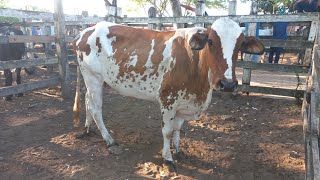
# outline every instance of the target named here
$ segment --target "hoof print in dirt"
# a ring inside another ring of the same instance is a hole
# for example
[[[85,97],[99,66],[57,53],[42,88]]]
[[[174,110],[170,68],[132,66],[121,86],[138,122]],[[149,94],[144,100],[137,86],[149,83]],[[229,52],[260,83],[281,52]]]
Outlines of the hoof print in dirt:
[[[5,101],[11,101],[12,100],[12,96],[7,96],[3,98]]]
[[[174,156],[176,160],[180,161],[184,159],[185,155],[181,150],[180,152],[176,153],[174,153]]]
[[[108,148],[108,149],[110,153],[115,155],[119,155],[123,153],[123,151],[122,147],[121,147],[118,145],[113,145]]]
[[[77,139],[83,138],[86,134],[87,136],[87,132],[85,131],[77,131],[79,132],[75,132],[74,135]]]
[[[18,97],[22,97],[23,95],[23,93],[19,93],[15,96]]]

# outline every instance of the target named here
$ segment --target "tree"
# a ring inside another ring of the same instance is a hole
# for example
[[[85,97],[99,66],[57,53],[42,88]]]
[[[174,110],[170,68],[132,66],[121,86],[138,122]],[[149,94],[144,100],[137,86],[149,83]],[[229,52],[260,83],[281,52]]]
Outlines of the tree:
[[[131,0],[137,4],[137,6],[141,7],[145,10],[147,6],[151,6],[150,5],[155,7],[157,11],[157,15],[160,16],[172,16],[170,15],[174,13],[169,13],[168,9],[166,9],[170,6],[168,6],[169,0]],[[226,7],[225,0],[205,0],[205,3],[207,8],[211,8],[226,9]],[[198,2],[198,0],[170,0],[171,3],[176,1],[180,3],[182,5],[184,5],[196,7],[196,5]],[[187,12],[183,15],[190,15],[190,12]]]
[[[261,12],[265,14],[273,14],[277,12],[277,11],[281,9],[284,10],[288,10],[289,12],[293,12],[293,5],[295,1],[296,0],[257,0],[258,6],[258,12]]]
[[[6,8],[7,6],[8,0],[0,0],[0,8]]]

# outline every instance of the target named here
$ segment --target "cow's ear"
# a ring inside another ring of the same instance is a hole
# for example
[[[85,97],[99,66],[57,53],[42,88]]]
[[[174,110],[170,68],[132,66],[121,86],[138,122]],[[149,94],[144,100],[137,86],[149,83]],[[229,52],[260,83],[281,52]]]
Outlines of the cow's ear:
[[[200,50],[204,48],[208,41],[208,34],[202,31],[203,32],[198,32],[192,35],[192,36],[189,41],[189,46],[190,46],[192,50]]]
[[[258,40],[255,37],[251,36],[247,36],[241,45],[240,50],[241,52],[251,54],[263,54],[265,48],[263,44]]]

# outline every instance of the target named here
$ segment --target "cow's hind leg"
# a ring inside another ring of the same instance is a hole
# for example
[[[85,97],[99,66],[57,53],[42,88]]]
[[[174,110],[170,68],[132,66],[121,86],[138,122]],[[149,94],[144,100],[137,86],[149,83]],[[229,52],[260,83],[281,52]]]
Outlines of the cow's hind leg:
[[[89,80],[84,77],[85,82],[87,87],[87,93],[86,97],[87,97],[86,101],[87,101],[86,105],[88,110],[95,122],[102,135],[103,139],[107,142],[108,146],[110,146],[114,144],[114,140],[113,139],[110,135],[104,124],[102,116],[102,106],[103,96],[102,92],[103,88],[103,81],[99,81],[98,79],[89,79]],[[90,117],[86,122],[89,123],[90,121]],[[87,118],[89,115],[88,113]]]
[[[16,82],[17,84],[21,84],[21,68],[16,68],[15,73],[16,71]],[[19,97],[23,96],[23,93],[19,93],[18,92],[17,97]]]
[[[85,95],[86,112],[86,119],[85,123],[86,133],[88,134],[90,132],[90,128],[93,120],[93,117],[92,117],[88,107],[89,107],[89,96],[88,91]]]
[[[6,69],[4,70],[5,80],[5,86],[12,86],[12,80],[13,82],[12,77],[12,73],[10,69]],[[8,95],[10,96],[6,96],[4,99],[7,101],[13,100],[12,99],[12,95]]]
[[[181,152],[182,153],[179,146],[180,146],[180,130],[184,122],[184,119],[183,119],[179,117],[177,115],[173,121],[173,135],[172,142],[174,150],[174,156],[179,159],[181,159],[181,154],[182,156]]]

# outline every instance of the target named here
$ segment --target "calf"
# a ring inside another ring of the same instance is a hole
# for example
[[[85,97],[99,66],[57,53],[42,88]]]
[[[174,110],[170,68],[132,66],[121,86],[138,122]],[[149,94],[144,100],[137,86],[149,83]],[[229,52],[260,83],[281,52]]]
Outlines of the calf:
[[[235,91],[238,83],[236,79],[235,68],[239,50],[248,53],[262,54],[265,48],[255,37],[245,37],[237,23],[227,17],[216,20],[208,29],[199,27],[164,32],[142,29],[137,29],[102,21],[95,26],[86,29],[77,36],[73,42],[78,62],[87,90],[85,97],[86,101],[86,119],[85,126],[88,132],[93,120],[94,120],[104,139],[109,146],[114,145],[115,141],[110,135],[104,124],[102,116],[103,84],[106,83],[122,95],[159,102],[162,116],[163,149],[162,156],[169,164],[173,160],[170,151],[170,143],[172,139],[175,154],[179,153],[180,130],[184,121],[198,119],[201,112],[207,109],[212,97],[213,90],[228,91]],[[79,124],[80,101],[79,96],[79,84],[78,82],[74,108],[75,116],[75,124]]]
[[[25,47],[24,43],[12,43],[8,44],[0,44],[0,61],[20,60],[24,54],[25,52]],[[11,24],[5,23],[0,23],[0,35],[6,36],[11,35],[23,35],[23,31],[16,29],[11,26]],[[4,70],[5,80],[5,86],[11,86],[13,81],[12,77],[12,73],[10,69],[6,69]],[[21,73],[21,68],[16,68],[16,82],[17,84],[21,84],[21,78],[20,71]],[[12,95],[5,97],[5,100],[11,100],[12,96]],[[20,93],[16,96],[22,96],[22,93]]]

